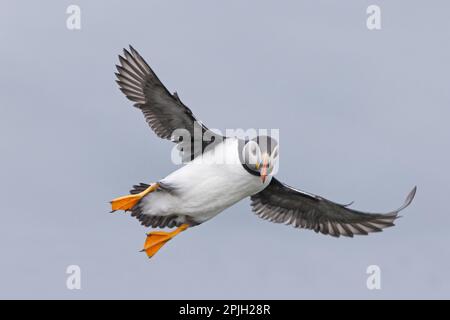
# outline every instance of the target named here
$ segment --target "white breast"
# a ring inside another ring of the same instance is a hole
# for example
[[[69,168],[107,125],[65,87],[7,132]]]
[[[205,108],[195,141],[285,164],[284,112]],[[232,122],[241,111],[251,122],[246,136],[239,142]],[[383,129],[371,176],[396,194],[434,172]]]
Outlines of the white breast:
[[[160,182],[176,189],[174,193],[157,193],[151,194],[145,199],[145,213],[155,215],[165,215],[178,214],[190,216],[197,222],[203,222],[213,217],[228,207],[247,197],[263,190],[270,182],[270,176],[263,185],[259,176],[252,175],[245,170],[239,161],[238,148],[238,139],[229,138],[219,145],[166,177]]]

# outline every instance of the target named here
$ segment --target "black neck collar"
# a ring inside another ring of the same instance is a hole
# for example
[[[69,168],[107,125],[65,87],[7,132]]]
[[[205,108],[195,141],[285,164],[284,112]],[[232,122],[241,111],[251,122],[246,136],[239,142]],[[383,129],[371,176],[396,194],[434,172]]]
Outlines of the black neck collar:
[[[243,168],[249,173],[255,176],[260,176],[260,172],[255,171],[251,169],[246,165],[248,164],[242,163]]]

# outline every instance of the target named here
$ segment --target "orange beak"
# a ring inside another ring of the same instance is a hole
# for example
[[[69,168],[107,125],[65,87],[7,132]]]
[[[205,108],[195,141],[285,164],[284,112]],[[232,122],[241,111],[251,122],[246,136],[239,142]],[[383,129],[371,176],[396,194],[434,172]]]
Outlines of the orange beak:
[[[260,175],[262,183],[264,183],[267,177],[268,166],[269,162],[268,160],[269,158],[268,156],[264,156],[262,166],[260,171]]]

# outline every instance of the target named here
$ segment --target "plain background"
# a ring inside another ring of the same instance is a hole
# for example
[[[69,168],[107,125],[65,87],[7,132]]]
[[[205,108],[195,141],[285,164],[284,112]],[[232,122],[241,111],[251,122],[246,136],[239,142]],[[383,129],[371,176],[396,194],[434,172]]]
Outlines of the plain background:
[[[0,298],[184,298],[275,298],[449,298],[449,192],[450,42],[449,1],[354,1],[46,1],[1,1],[0,17],[1,61],[0,84],[0,146],[1,150],[0,183],[1,216],[0,231]],[[363,238],[337,239],[260,220],[252,212],[246,199],[205,224],[180,235],[161,250],[151,262],[140,252],[147,231],[134,219],[121,213],[109,214],[109,199],[126,194],[133,183],[156,181],[177,168],[170,161],[171,144],[154,136],[139,113],[118,89],[113,78],[118,55],[129,43],[139,50],[171,91],[177,90],[182,100],[211,128],[278,128],[281,136],[280,181],[345,204],[355,199],[355,209],[386,212],[399,206],[414,185],[418,186],[417,196],[395,228]],[[72,3],[82,7],[82,30],[72,32],[66,28],[66,7]],[[373,3],[382,7],[382,30],[370,32],[366,27],[366,8]],[[382,269],[382,290],[371,291],[366,288],[366,268],[374,263]],[[66,289],[66,268],[74,263],[82,269],[82,291]]]

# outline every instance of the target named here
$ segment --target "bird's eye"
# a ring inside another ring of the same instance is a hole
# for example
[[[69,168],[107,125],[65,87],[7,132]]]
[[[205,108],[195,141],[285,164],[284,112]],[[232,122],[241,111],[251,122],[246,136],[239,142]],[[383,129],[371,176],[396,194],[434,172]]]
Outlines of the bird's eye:
[[[255,141],[249,141],[245,146],[243,150],[243,158],[246,164],[250,167],[257,170],[260,166],[261,158],[261,151],[258,145]]]
[[[252,154],[252,155],[256,156],[257,151],[257,147],[255,143],[254,145],[253,142],[250,146],[250,150]]]

